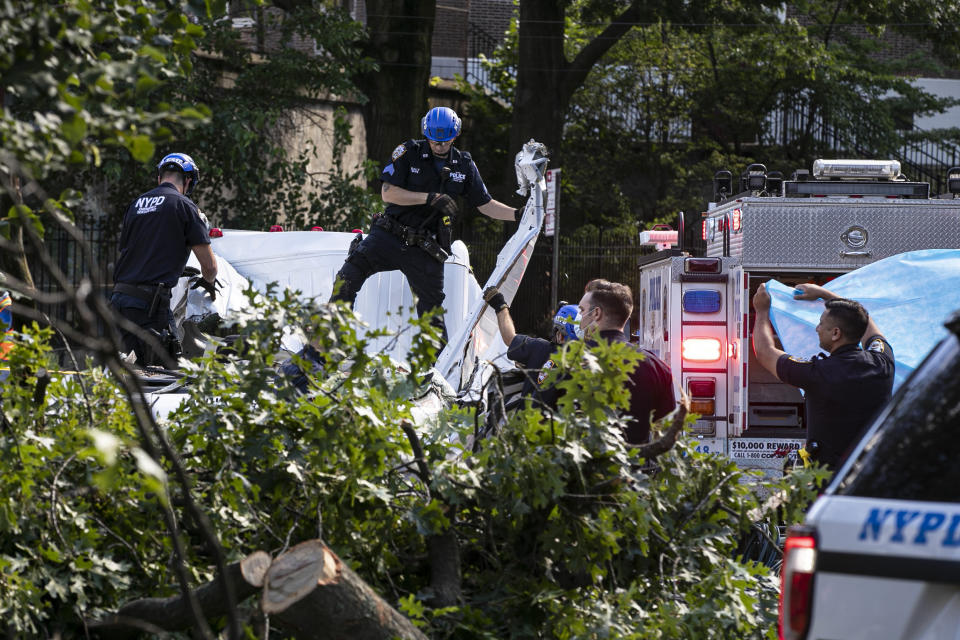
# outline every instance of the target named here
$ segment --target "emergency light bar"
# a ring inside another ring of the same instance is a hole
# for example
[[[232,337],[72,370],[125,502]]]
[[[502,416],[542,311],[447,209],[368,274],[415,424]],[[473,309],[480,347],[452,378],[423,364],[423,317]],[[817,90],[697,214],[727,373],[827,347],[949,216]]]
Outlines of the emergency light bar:
[[[879,179],[896,180],[900,175],[901,164],[896,160],[834,160],[816,159],[813,164],[813,176],[818,179]]]
[[[655,245],[656,249],[660,250],[667,249],[674,245],[678,245],[678,231],[674,230],[660,229],[656,229],[639,232],[639,240],[642,245]]]

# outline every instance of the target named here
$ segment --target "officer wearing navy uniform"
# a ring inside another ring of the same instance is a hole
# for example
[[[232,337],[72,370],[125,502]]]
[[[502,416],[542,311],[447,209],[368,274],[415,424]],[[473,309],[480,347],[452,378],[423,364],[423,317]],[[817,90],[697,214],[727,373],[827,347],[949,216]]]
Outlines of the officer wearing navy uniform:
[[[444,263],[451,252],[452,222],[458,211],[456,199],[460,197],[492,219],[515,221],[519,219],[519,210],[492,199],[469,153],[452,146],[461,129],[461,120],[451,108],[437,107],[429,110],[420,123],[424,139],[407,141],[397,146],[380,176],[382,200],[387,204],[384,213],[375,217],[370,233],[353,248],[338,274],[332,301],[341,300],[353,304],[364,282],[372,275],[382,271],[399,270],[403,272],[417,298],[418,315],[443,306]],[[446,333],[441,312],[434,321],[441,330],[446,342]]]
[[[542,387],[549,370],[556,366],[552,357],[560,346],[572,340],[577,340],[575,319],[577,312],[577,306],[564,303],[558,309],[553,320],[552,340],[517,333],[505,299],[496,287],[491,286],[484,290],[483,297],[496,313],[499,331],[502,339],[508,347],[506,356],[523,367],[523,384],[519,398],[532,397],[537,404],[543,404]],[[511,409],[518,401],[509,401],[506,408]]]
[[[821,348],[829,353],[827,357],[819,356],[807,360],[789,355],[775,347],[772,327],[769,319],[770,297],[764,285],[759,288],[753,300],[757,312],[753,338],[755,351],[760,364],[783,382],[804,389],[807,424],[807,442],[805,449],[814,460],[835,470],[841,465],[871,421],[891,397],[895,366],[893,350],[865,309],[856,301],[844,299],[818,285],[802,284],[797,287],[796,299],[810,300],[825,299],[825,309],[816,328]]]
[[[146,331],[156,332],[156,337],[167,346],[172,355],[176,355],[175,340],[171,332],[172,314],[170,308],[171,290],[181,276],[191,251],[195,254],[201,266],[201,275],[194,280],[191,288],[203,288],[214,298],[217,269],[217,263],[210,245],[207,227],[189,196],[200,179],[198,167],[189,154],[173,153],[164,157],[158,165],[157,187],[141,195],[130,204],[124,215],[119,246],[119,255],[114,268],[114,286],[110,304],[125,318]],[[120,334],[123,352],[136,351],[138,365],[147,365],[159,362],[159,358],[136,334],[121,327]]]

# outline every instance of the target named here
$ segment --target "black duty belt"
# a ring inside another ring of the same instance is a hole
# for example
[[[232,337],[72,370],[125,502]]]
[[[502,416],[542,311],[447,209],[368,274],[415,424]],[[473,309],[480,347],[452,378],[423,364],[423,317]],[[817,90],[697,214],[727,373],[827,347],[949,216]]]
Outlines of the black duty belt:
[[[148,315],[152,317],[161,303],[169,307],[170,300],[172,291],[170,286],[161,283],[153,285],[137,285],[126,283],[115,283],[113,292],[131,296],[146,302],[150,305]]]
[[[446,261],[449,255],[437,242],[434,234],[412,227],[403,224],[387,215],[379,215],[374,218],[373,225],[379,227],[396,236],[408,246],[416,246],[422,249],[437,261],[442,263]]]

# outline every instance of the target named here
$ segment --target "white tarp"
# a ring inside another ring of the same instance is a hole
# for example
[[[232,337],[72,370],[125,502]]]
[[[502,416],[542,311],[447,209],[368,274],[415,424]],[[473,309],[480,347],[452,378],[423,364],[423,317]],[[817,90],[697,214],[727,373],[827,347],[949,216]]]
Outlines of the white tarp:
[[[233,313],[247,308],[249,303],[243,291],[250,283],[258,292],[265,293],[269,283],[276,282],[278,295],[285,290],[298,291],[301,300],[329,301],[336,275],[342,266],[354,234],[335,232],[254,232],[225,230],[223,237],[212,239],[212,248],[218,260],[218,279],[223,286],[213,303],[202,289],[189,290],[183,278],[173,294],[171,303],[175,308],[185,290],[188,294],[185,318],[201,317],[214,311],[228,322]],[[397,360],[404,360],[412,342],[411,332],[402,330],[408,327],[414,300],[409,286],[401,271],[377,273],[366,281],[358,294],[354,308],[358,316],[372,328],[386,328],[392,333],[400,333],[399,338],[381,337],[371,341],[368,349],[372,354],[384,351]],[[451,256],[444,265],[445,320],[450,335],[463,325],[469,303],[480,298],[480,290],[471,272],[467,249],[461,241],[455,241]],[[284,345],[291,350],[297,350],[301,345],[293,333],[285,337]],[[188,266],[200,267],[192,254]]]
[[[883,335],[892,346],[896,361],[895,389],[947,333],[943,324],[953,311],[960,309],[960,249],[933,249],[904,253],[886,258],[836,278],[826,285],[829,290],[843,297],[858,301],[868,310]],[[766,285],[772,299],[771,320],[786,353],[808,358],[821,351],[815,329],[824,308],[823,301],[798,301],[793,298],[793,288],[771,279]]]

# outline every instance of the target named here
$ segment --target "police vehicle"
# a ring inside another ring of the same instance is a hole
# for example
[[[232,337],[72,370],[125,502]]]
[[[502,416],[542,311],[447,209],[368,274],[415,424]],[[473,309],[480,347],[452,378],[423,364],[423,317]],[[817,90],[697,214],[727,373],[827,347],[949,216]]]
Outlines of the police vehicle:
[[[912,250],[960,248],[960,169],[951,169],[948,181],[951,193],[932,196],[929,183],[905,181],[897,161],[857,160],[816,160],[812,172],[798,171],[788,180],[758,164],[750,165],[740,178],[738,190],[729,171],[718,172],[714,181],[715,199],[702,219],[703,255],[692,255],[680,248],[668,248],[639,259],[640,277],[638,330],[639,342],[670,365],[677,385],[691,397],[691,411],[702,415],[693,427],[700,451],[730,455],[741,467],[762,469],[767,475],[776,476],[804,443],[806,428],[802,397],[798,389],[782,383],[756,362],[750,341],[753,322],[751,299],[757,288],[772,278],[788,286],[808,282],[826,283],[829,279],[881,259]],[[662,248],[676,242],[677,232],[656,230],[642,233],[643,240]]]
[[[899,640],[954,640],[960,637],[960,464],[960,324],[960,311],[946,325],[950,333],[901,386],[824,493],[810,509],[804,523],[788,529],[781,575],[780,640],[874,639]]]

